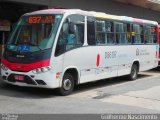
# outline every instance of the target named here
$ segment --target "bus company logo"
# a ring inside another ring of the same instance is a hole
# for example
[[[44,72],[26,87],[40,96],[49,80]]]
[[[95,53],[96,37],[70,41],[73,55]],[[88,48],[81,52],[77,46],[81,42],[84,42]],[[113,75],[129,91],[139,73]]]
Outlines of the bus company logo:
[[[151,54],[146,50],[148,49],[138,49],[137,47],[136,52],[136,56],[145,56]]]
[[[139,54],[139,49],[137,48],[136,52],[136,56],[139,56],[140,52]]]
[[[22,55],[16,55],[16,57],[20,58],[24,58],[26,56]]]

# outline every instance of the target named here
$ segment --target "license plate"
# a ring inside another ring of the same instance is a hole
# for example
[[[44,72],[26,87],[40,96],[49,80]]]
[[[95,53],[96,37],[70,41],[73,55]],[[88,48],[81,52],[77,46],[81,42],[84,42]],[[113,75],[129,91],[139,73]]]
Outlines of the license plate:
[[[24,76],[19,75],[15,75],[14,78],[15,80],[22,81],[24,80]]]

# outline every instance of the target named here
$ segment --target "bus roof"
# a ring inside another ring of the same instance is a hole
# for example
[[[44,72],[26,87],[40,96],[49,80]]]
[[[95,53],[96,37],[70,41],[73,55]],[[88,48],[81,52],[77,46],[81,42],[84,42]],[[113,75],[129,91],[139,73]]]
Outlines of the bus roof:
[[[107,14],[98,12],[96,12],[94,16],[98,18],[103,18],[116,20],[121,21],[131,22],[135,23],[144,24],[150,24],[157,25],[159,24],[155,21],[152,21],[148,20],[135,18],[126,16],[120,16]]]
[[[122,21],[137,23],[142,24],[150,24],[157,25],[159,24],[155,21],[152,21],[148,20],[135,18],[126,16],[120,16],[108,14],[101,12],[89,11],[85,11],[78,9],[56,9],[52,8],[54,9],[50,9],[35,11],[30,13],[26,13],[25,15],[29,15],[42,14],[56,14],[54,13],[61,14],[70,13],[70,14],[74,13],[78,13],[84,15],[92,16],[98,18],[102,18],[115,20]]]
[[[66,9],[47,9],[43,10],[40,10],[28,13],[24,14],[27,15],[41,14],[47,14],[60,13],[64,13],[68,10]]]

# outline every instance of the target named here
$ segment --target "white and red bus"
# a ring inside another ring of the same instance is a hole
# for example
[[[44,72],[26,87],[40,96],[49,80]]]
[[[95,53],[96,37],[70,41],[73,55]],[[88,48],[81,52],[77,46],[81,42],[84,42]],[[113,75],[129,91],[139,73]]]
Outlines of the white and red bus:
[[[158,40],[158,23],[153,21],[138,19],[130,17],[110,15],[108,14],[96,12],[91,12],[75,9],[48,9],[25,14],[20,19],[17,25],[13,31],[7,43],[2,59],[1,72],[3,81],[10,84],[21,86],[49,88],[58,88],[60,93],[63,95],[67,95],[71,93],[76,85],[83,83],[119,76],[128,75],[131,80],[135,80],[139,71],[145,71],[158,66],[158,58],[159,46],[157,42]]]

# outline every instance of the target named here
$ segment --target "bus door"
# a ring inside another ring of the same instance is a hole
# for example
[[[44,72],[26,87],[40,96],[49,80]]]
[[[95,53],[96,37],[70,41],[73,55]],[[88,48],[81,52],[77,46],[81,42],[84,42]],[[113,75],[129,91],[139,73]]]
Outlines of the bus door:
[[[83,45],[84,41],[84,16],[80,15],[75,15],[75,14],[67,17],[62,26],[59,36],[56,48],[55,55],[56,57],[57,55],[57,70],[63,72],[67,69],[72,68],[78,68],[79,70],[82,69],[84,63],[81,61],[85,58],[83,58],[83,54],[80,49]]]

